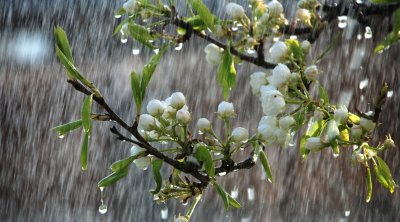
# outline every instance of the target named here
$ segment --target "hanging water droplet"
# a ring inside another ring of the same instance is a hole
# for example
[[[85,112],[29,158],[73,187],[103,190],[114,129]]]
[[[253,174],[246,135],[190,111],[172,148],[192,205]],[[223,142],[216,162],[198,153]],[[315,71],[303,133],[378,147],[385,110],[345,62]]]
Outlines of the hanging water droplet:
[[[58,138],[62,139],[63,138],[65,137],[65,134],[59,134]]]
[[[238,197],[238,188],[235,186],[231,191],[231,197],[235,199]]]
[[[178,51],[182,49],[183,45],[183,43],[179,43],[175,48],[176,51]]]
[[[394,93],[392,89],[391,91],[388,91],[387,96],[387,98],[391,98],[392,97]]]
[[[184,206],[188,205],[188,204],[187,200],[186,202],[182,202],[183,207]]]
[[[289,147],[291,147],[295,146],[295,141],[296,143],[295,138],[295,132],[293,131],[291,132],[290,133],[290,140],[288,144]]]
[[[121,38],[121,43],[123,43],[123,44],[127,42],[128,40],[126,36],[124,35],[122,35]]]
[[[99,209],[99,213],[104,214],[107,212],[107,205],[102,204],[101,206],[100,204],[98,211]]]
[[[226,172],[222,172],[218,173],[219,176],[223,176],[226,175]]]
[[[104,188],[105,187],[99,187],[100,191],[103,192]]]
[[[136,48],[132,49],[132,54],[135,55],[139,55],[140,53],[140,49]]]
[[[148,40],[149,43],[153,43],[155,41],[153,40]]]
[[[339,156],[339,154],[335,153],[333,153],[333,157],[336,158],[340,157]]]
[[[360,81],[359,85],[359,89],[363,89],[367,87],[369,82],[369,79],[367,78],[365,79],[361,81]]]
[[[158,54],[159,53],[159,49],[155,49],[152,51],[156,54]]]
[[[246,51],[246,53],[250,54],[254,54],[256,51],[254,49],[250,48],[249,47]]]
[[[247,190],[248,200],[253,201],[255,196],[255,192],[253,187],[249,187]]]
[[[297,38],[297,36],[295,35],[291,35],[290,38],[292,40],[296,40]]]
[[[252,8],[252,5],[250,4],[247,5],[249,6],[247,7]]]
[[[162,209],[161,210],[161,217],[164,221],[165,220],[168,218],[168,208],[166,206]]]
[[[279,41],[279,37],[273,37],[273,42],[275,42]]]
[[[346,210],[345,212],[345,216],[348,217],[350,214],[350,210]]]
[[[368,39],[372,38],[372,31],[370,27],[368,26],[366,26],[365,29],[364,38]]]
[[[347,16],[338,16],[338,27],[342,29],[344,29],[347,25]]]
[[[358,34],[357,37],[358,40],[361,40],[362,39],[362,35],[360,34]]]
[[[116,14],[114,17],[117,19],[121,18],[123,16],[120,14]]]

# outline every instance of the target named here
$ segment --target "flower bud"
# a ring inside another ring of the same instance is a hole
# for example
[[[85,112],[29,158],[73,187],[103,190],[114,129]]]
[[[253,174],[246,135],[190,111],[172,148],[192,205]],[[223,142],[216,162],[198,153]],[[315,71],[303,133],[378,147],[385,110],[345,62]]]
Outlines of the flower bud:
[[[225,118],[233,118],[235,115],[233,104],[225,101],[223,101],[218,105],[218,109],[217,113],[219,117],[224,119]]]
[[[277,90],[270,89],[266,89],[262,87],[261,95],[260,99],[262,104],[263,113],[268,116],[275,116],[284,111],[286,105],[282,94]]]
[[[222,52],[223,50],[216,45],[212,43],[206,46],[204,50],[206,54],[206,58],[207,62],[213,65],[216,65],[220,63],[222,59]]]
[[[268,10],[269,8],[269,14],[270,12],[271,16],[277,17],[281,15],[283,12],[283,8],[282,4],[278,1],[277,0],[273,0],[267,4]]]
[[[235,128],[232,132],[231,136],[233,140],[233,141],[238,142],[245,142],[247,141],[249,137],[249,133],[247,129],[240,127],[236,127],[238,128]]]
[[[263,72],[254,72],[250,77],[250,85],[252,89],[252,93],[255,95],[260,95],[260,88],[261,86],[266,84],[267,82],[267,74]]]
[[[346,122],[348,118],[348,111],[346,107],[344,106],[339,109],[336,109],[334,112],[334,118],[337,122],[341,124],[346,123]]]
[[[315,65],[310,65],[312,66],[307,67],[304,72],[305,75],[307,79],[311,81],[316,79],[319,73],[319,71]]]
[[[146,156],[137,159],[133,161],[137,167],[141,169],[146,170],[149,165],[151,161],[150,162],[150,157]],[[145,151],[145,149],[134,145],[134,146],[131,147],[130,152],[132,156],[139,154],[141,152]]]
[[[392,148],[396,147],[395,144],[390,135],[388,136],[387,136],[383,144],[383,148],[386,149]]]
[[[280,128],[278,128],[274,125],[264,124],[260,124],[257,129],[257,131],[263,141],[270,143],[274,143],[276,141],[275,132]]]
[[[263,116],[260,121],[259,124],[260,125],[268,125],[272,126],[277,127],[277,117],[275,116]]]
[[[360,138],[363,133],[363,131],[362,127],[358,125],[354,125],[351,129],[350,133],[351,133],[352,138]]]
[[[284,62],[289,53],[289,50],[285,43],[281,41],[278,41],[273,44],[273,45],[269,50],[270,56],[270,60],[275,63]],[[269,51],[264,49],[265,53]],[[264,57],[268,58],[268,54]]]
[[[164,110],[163,117],[167,119],[174,119],[176,115],[176,112],[177,110],[170,106],[167,106]]]
[[[279,64],[273,69],[272,74],[272,75],[267,78],[269,83],[270,84],[278,88],[285,84],[289,79],[291,75],[290,69],[285,65],[283,64]]]
[[[176,114],[176,118],[178,122],[185,125],[189,123],[191,120],[191,116],[190,112],[186,111],[188,110],[181,109],[179,110],[178,110]]]
[[[316,150],[320,149],[324,147],[324,144],[322,143],[320,138],[318,137],[311,137],[307,139],[305,144],[304,147],[309,150]]]
[[[200,131],[203,132],[203,133],[208,131],[211,130],[211,124],[209,120],[205,118],[200,118],[197,122],[197,126]]]
[[[305,23],[309,23],[311,18],[311,14],[310,14],[309,10],[300,8],[301,9],[298,9],[296,13],[296,17],[302,22]]]
[[[356,153],[354,154],[353,154],[355,158],[355,160],[359,163],[365,163],[365,158],[364,154],[360,153]]]
[[[130,0],[126,1],[123,5],[123,9],[124,8],[126,12],[131,13],[133,13],[135,11],[136,5],[136,0]]]
[[[156,117],[162,115],[164,111],[165,107],[165,106],[161,101],[154,99],[150,101],[149,102],[146,108],[148,113],[152,116]]]
[[[290,142],[291,136],[287,129],[285,130],[281,128],[275,131],[276,143],[281,146],[284,147]]]
[[[340,134],[340,132],[338,128],[337,124],[335,120],[330,120],[328,123],[327,129],[326,133],[329,140],[330,141],[335,140]]]
[[[290,129],[291,126],[295,123],[295,119],[291,116],[286,116],[284,117],[283,117],[279,120],[279,124],[280,128],[286,130],[286,131]]]
[[[233,18],[234,19],[239,19],[243,17],[245,17],[245,11],[243,7],[235,3],[230,3],[226,5],[225,10],[229,17]]]
[[[221,37],[225,35],[225,32],[222,26],[220,25],[215,25],[214,28],[213,32],[217,37]]]
[[[371,120],[363,118],[362,117],[360,121],[360,125],[365,131],[369,132],[373,130],[375,128],[376,124],[376,123]]]
[[[139,124],[141,128],[147,131],[151,131],[156,125],[156,121],[154,117],[148,114],[141,114],[139,118]]]
[[[185,97],[181,92],[176,92],[172,94],[171,97],[170,105],[174,108],[178,110],[179,109],[180,109],[186,104]]]
[[[307,40],[305,40],[301,42],[301,47],[303,51],[303,52],[307,54],[309,51],[311,47],[311,43]]]

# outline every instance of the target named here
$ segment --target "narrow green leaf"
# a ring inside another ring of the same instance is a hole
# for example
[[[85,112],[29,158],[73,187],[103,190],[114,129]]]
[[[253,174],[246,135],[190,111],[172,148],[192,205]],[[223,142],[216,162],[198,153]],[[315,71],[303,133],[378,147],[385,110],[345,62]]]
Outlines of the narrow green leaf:
[[[213,182],[213,185],[217,192],[219,194],[223,201],[224,202],[225,210],[229,209],[230,204],[229,202],[229,198],[227,194],[223,188],[221,187],[220,186],[217,182]]]
[[[319,93],[320,99],[324,100],[323,101],[323,104],[326,105],[326,104],[330,104],[329,97],[327,92],[323,86],[319,84],[318,83]]]
[[[159,159],[154,159],[152,162],[152,168],[154,179],[156,183],[156,188],[153,190],[151,190],[151,193],[156,194],[161,190],[162,182],[162,177],[160,171],[160,170],[162,166],[163,161]]]
[[[129,167],[127,167],[115,172],[114,172],[101,180],[98,184],[98,187],[106,187],[111,185],[115,183],[127,175],[129,170]]]
[[[261,150],[259,153],[259,157],[265,172],[269,182],[272,183],[273,181],[272,172],[270,167],[269,162],[266,155],[264,151]]]
[[[88,152],[89,140],[90,134],[88,132],[84,132],[84,136],[83,137],[81,150],[80,159],[80,163],[83,171],[87,170],[88,162]]]
[[[135,103],[136,107],[137,114],[139,114],[143,100],[143,96],[141,94],[141,89],[139,76],[136,72],[132,72],[131,75],[131,84],[132,96]]]
[[[225,100],[227,99],[231,90],[235,87],[236,81],[236,72],[232,56],[228,50],[225,50],[223,54],[222,62],[219,66],[217,75],[217,79],[219,83],[223,90],[223,95]]]
[[[145,153],[146,152],[141,152],[135,155],[131,156],[130,156],[124,159],[120,160],[117,161],[112,164],[110,168],[111,168],[112,172],[116,172],[131,165],[133,161],[139,158],[144,157]]]
[[[203,21],[200,17],[201,16],[198,15],[185,19],[185,22],[187,22],[192,26],[194,30],[203,30],[207,28],[205,27],[207,27]]]
[[[114,36],[115,35],[119,33],[117,32],[120,32],[122,28],[125,24],[129,23],[129,21],[135,20],[131,18],[127,18],[120,22],[114,30],[112,35]],[[130,33],[124,33],[126,35]]]
[[[66,134],[71,131],[81,127],[82,125],[82,121],[81,119],[72,122],[57,126],[51,129],[58,132],[59,136],[62,136]]]
[[[155,49],[157,48],[148,41],[153,40],[155,39],[148,29],[147,29],[144,27],[133,23],[129,23],[131,24],[128,24],[128,28],[130,36],[137,41],[151,49]]]
[[[387,186],[381,183],[383,185],[391,192],[389,193],[393,193],[396,186],[397,186],[391,175],[390,170],[385,161],[378,156],[375,156],[376,160],[377,160],[379,165],[378,168],[379,173],[380,173],[387,184]],[[375,169],[375,173],[376,172],[377,170]],[[380,182],[382,182],[378,180],[380,179],[377,180]]]
[[[372,181],[370,169],[369,167],[366,167],[366,176],[365,174],[366,182],[366,186],[367,194],[366,201],[367,203],[370,202],[372,195]]]
[[[208,9],[203,3],[202,0],[187,0],[195,11],[196,11],[202,20],[207,26],[209,28],[212,30],[213,30],[216,19],[216,18]]]
[[[196,151],[194,155],[197,160],[203,162],[205,167],[205,169],[209,177],[213,177],[215,176],[215,172],[214,163],[212,159],[212,157],[208,150],[205,146],[199,146]]]
[[[239,203],[232,197],[227,193],[226,194],[228,198],[229,202],[230,205],[236,208],[240,208],[242,207],[240,203]]]
[[[81,111],[81,115],[83,127],[85,132],[90,133],[91,129],[91,111],[93,98],[93,94],[90,95],[85,97],[83,104],[82,110]]]
[[[69,42],[67,36],[65,32],[61,27],[57,26],[54,29],[54,35],[56,43],[56,45],[69,61],[73,64],[74,62],[71,51]]]

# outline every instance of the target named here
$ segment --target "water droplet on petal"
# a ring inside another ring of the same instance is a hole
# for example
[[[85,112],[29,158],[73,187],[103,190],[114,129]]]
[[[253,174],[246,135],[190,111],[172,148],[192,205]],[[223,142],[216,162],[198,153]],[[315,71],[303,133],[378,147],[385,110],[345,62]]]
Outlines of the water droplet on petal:
[[[123,43],[123,44],[127,42],[129,40],[124,36],[122,36],[121,39],[121,43]]]
[[[155,54],[158,54],[159,53],[159,49],[155,49],[153,50]]]
[[[107,205],[103,204],[99,206],[99,213],[104,214],[107,212]]]

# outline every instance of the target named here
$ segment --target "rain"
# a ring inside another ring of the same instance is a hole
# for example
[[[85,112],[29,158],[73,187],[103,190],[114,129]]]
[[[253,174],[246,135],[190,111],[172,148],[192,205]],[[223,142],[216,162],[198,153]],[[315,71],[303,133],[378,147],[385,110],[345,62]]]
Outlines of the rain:
[[[60,138],[51,128],[80,118],[80,110],[84,96],[69,85],[64,70],[55,53],[53,35],[53,29],[57,24],[67,32],[76,65],[101,91],[109,105],[127,122],[133,122],[135,117],[135,107],[131,97],[130,76],[131,71],[140,71],[154,52],[145,48],[120,33],[112,35],[114,29],[122,19],[114,13],[124,4],[123,0],[99,0],[95,1],[63,0],[0,0],[0,215],[1,221],[171,221],[179,214],[184,215],[190,204],[184,205],[176,199],[158,205],[149,191],[155,186],[151,169],[142,170],[132,165],[128,176],[114,185],[100,190],[96,183],[110,173],[109,167],[112,163],[129,156],[130,144],[116,140],[108,129],[117,124],[113,122],[94,122],[89,151],[89,165],[87,171],[82,171],[79,162],[80,147],[82,132],[77,130]],[[376,182],[371,203],[365,203],[364,168],[351,164],[351,149],[345,150],[336,157],[328,150],[310,155],[306,161],[302,161],[298,151],[298,139],[285,148],[270,147],[266,149],[274,177],[273,183],[269,183],[260,164],[250,169],[239,170],[217,178],[223,187],[242,204],[242,208],[225,211],[223,203],[214,190],[208,187],[192,216],[192,221],[396,221],[400,218],[400,194],[398,190],[391,194]],[[332,21],[313,44],[310,54],[310,60],[320,54],[338,33],[340,38],[334,48],[326,54],[319,65],[322,71],[319,80],[328,90],[332,103],[346,104],[351,111],[357,109],[367,111],[373,109],[374,99],[385,82],[389,84],[388,99],[379,120],[381,124],[373,135],[375,145],[390,133],[396,144],[400,144],[400,86],[399,43],[380,54],[373,53],[375,46],[389,30],[388,19],[377,16],[371,19],[371,26],[362,26],[347,15]],[[205,59],[204,47],[208,44],[205,40],[193,36],[189,41],[170,49],[161,61],[149,85],[145,103],[153,98],[164,99],[176,91],[184,92],[194,120],[204,116],[221,128],[222,124],[215,115],[219,102],[223,100],[222,91],[216,80],[217,68],[209,65]],[[255,131],[263,112],[258,98],[253,95],[249,83],[251,74],[261,68],[243,61],[237,68],[237,84],[229,99],[234,104],[237,115],[233,124]],[[397,148],[386,151],[382,157],[388,164],[395,181],[400,182],[400,152]],[[206,0],[206,4],[219,18],[225,16],[223,9],[228,1]],[[296,0],[282,1],[287,18],[294,17]],[[184,1],[178,1],[177,11],[185,9]],[[247,1],[235,1],[243,6],[248,5]],[[100,106],[94,105],[94,109],[104,113]],[[195,133],[195,121],[190,127]]]

